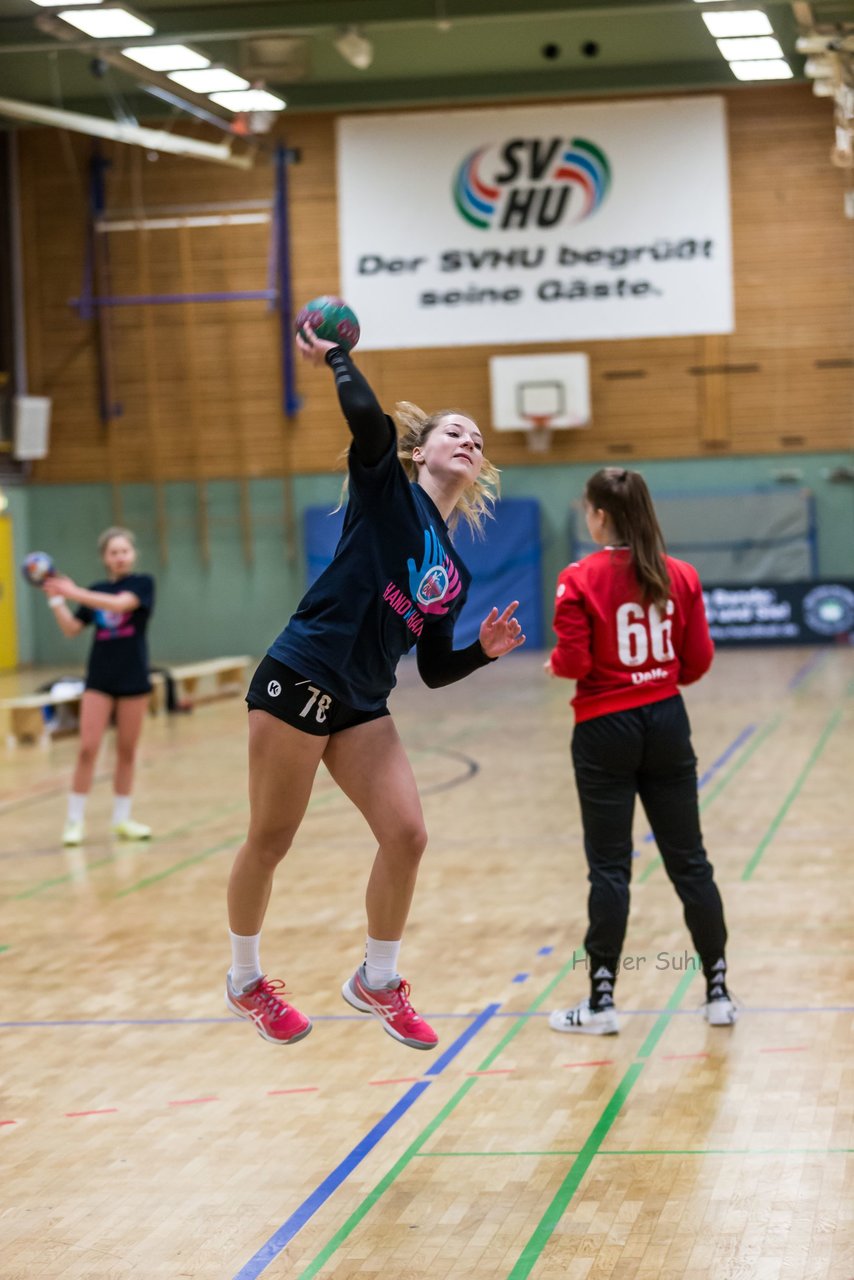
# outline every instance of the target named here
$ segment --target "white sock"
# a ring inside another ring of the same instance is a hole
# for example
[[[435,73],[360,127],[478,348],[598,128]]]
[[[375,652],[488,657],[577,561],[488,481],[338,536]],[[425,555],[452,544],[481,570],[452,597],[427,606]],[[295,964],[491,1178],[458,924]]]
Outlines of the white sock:
[[[387,941],[373,939],[368,935],[366,945],[365,971],[368,985],[373,988],[381,988],[398,978],[397,965],[402,940]]]
[[[112,821],[114,826],[126,822],[130,817],[132,798],[131,796],[123,796],[118,794],[114,796]]]
[[[262,977],[262,970],[260,966],[260,933],[252,936],[241,936],[229,931],[232,950],[232,965],[230,971],[232,986],[237,991],[241,991]]]
[[[68,797],[68,805],[67,818],[69,822],[78,823],[82,823],[84,818],[85,808],[87,800],[87,795],[71,792]]]

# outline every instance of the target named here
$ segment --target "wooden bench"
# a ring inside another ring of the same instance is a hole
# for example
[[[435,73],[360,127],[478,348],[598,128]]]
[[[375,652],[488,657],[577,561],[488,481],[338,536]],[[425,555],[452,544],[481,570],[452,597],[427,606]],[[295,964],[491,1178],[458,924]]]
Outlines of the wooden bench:
[[[6,740],[9,748],[29,742],[47,745],[50,737],[44,713],[45,708],[63,705],[73,706],[79,711],[81,693],[71,693],[55,695],[48,693],[37,693],[3,699],[0,703],[0,711],[6,712],[7,726]]]
[[[193,663],[177,664],[166,667],[175,684],[176,697],[180,703],[200,703],[225,695],[244,692],[247,684],[246,671],[253,661],[246,655],[203,660]],[[161,688],[155,708],[159,709],[163,694]]]
[[[45,709],[66,706],[72,708],[79,718],[80,703],[83,691],[78,692],[41,692],[0,699],[0,715],[6,714],[6,744],[11,748],[28,743],[34,743],[45,746],[55,734],[50,732],[44,713]],[[162,676],[157,673],[151,673],[152,692],[151,697],[151,711],[155,712],[162,696],[164,681]]]
[[[176,665],[166,668],[174,681],[179,702],[194,704],[230,694],[245,692],[246,670],[252,663],[251,657],[242,655]],[[79,712],[81,693],[61,693],[57,695],[44,692],[0,699],[0,716],[5,712],[7,723],[6,744],[11,747],[30,742],[47,745],[51,737],[44,715],[45,709],[62,705],[73,706]],[[165,706],[165,678],[160,672],[152,671],[150,675],[152,686],[150,709],[154,715]]]

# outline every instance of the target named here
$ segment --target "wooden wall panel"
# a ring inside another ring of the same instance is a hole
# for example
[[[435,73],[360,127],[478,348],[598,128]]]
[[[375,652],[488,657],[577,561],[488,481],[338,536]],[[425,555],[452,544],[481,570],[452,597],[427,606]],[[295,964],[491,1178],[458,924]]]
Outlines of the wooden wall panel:
[[[623,457],[680,457],[830,450],[851,447],[854,414],[854,230],[842,213],[843,176],[830,165],[831,112],[805,85],[734,89],[728,96],[737,329],[733,335],[577,344],[536,344],[543,351],[586,350],[591,360],[594,423],[589,430],[554,435],[549,461],[606,461]],[[97,327],[68,307],[83,285],[90,140],[28,130],[21,145],[31,389],[54,397],[51,455],[33,469],[40,481],[215,479],[330,470],[348,441],[333,391],[322,371],[298,368],[301,411],[289,421],[282,414],[278,322],[263,301],[116,308],[110,312],[110,352],[118,413],[108,425],[99,420]],[[269,225],[110,234],[110,290],[123,294],[264,289],[268,280]],[[489,423],[488,347],[363,353],[361,365],[387,407],[403,397],[431,408],[460,407],[473,415],[485,429],[489,453],[499,465],[539,462],[520,433],[494,433]],[[334,118],[326,115],[283,118],[281,139],[301,154],[290,170],[294,302],[338,288]],[[112,163],[106,182],[111,212],[159,214],[167,207],[273,199],[273,166],[263,160],[248,174],[166,155],[152,164],[140,150],[117,146],[103,150]],[[531,351],[522,345],[501,348],[502,355]]]

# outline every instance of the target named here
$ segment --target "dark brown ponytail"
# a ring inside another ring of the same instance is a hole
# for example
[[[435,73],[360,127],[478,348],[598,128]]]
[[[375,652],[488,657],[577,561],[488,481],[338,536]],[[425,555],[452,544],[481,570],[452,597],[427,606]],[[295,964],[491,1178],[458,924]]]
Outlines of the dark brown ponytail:
[[[642,476],[636,472],[613,467],[600,470],[590,477],[585,488],[585,499],[593,509],[602,509],[607,513],[619,542],[630,547],[634,569],[645,598],[661,608],[666,605],[670,592],[670,581],[664,557],[665,544],[648,488]]]

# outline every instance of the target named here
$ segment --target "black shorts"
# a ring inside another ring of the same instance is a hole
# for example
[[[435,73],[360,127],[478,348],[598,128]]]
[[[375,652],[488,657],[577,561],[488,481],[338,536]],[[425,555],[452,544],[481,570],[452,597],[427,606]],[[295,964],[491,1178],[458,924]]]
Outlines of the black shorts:
[[[133,690],[109,688],[104,687],[99,683],[93,683],[87,680],[84,691],[94,691],[115,699],[134,698],[144,696],[151,693],[152,689],[150,684],[145,688]]]
[[[249,709],[261,709],[299,730],[317,736],[327,736],[377,719],[390,714],[387,705],[369,711],[354,709],[326,692],[314,682],[268,655],[262,659],[252,679],[246,698]]]

